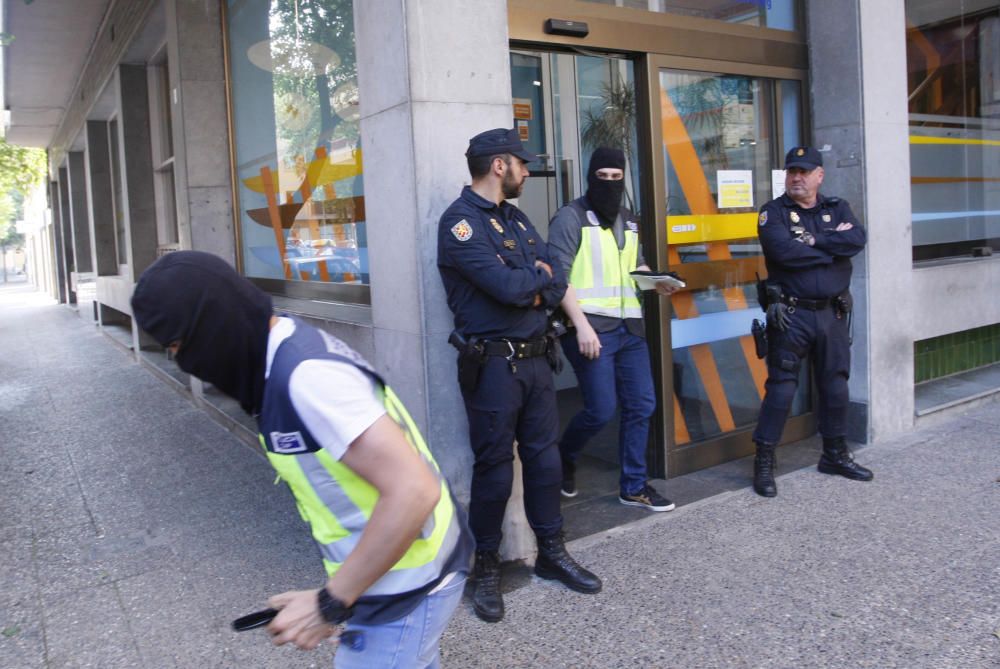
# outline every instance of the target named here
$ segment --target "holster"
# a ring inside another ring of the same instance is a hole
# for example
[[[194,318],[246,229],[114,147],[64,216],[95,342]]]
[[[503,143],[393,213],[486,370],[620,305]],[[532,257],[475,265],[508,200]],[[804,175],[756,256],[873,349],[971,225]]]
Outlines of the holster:
[[[460,332],[453,331],[449,337],[449,343],[459,351],[458,364],[458,379],[461,390],[465,393],[471,393],[477,387],[483,364],[486,358],[483,348],[475,336],[467,340]]]
[[[751,333],[753,337],[755,346],[755,352],[758,359],[764,359],[768,353],[768,345],[767,330],[764,324],[759,319],[753,319],[751,327]]]
[[[546,338],[548,345],[546,349],[546,359],[554,374],[558,374],[562,371],[563,365],[563,361],[558,349],[557,340],[559,336],[558,331],[554,329],[550,329],[546,334]]]
[[[836,311],[842,315],[850,314],[853,310],[853,297],[849,291],[846,291],[832,299],[833,306]]]

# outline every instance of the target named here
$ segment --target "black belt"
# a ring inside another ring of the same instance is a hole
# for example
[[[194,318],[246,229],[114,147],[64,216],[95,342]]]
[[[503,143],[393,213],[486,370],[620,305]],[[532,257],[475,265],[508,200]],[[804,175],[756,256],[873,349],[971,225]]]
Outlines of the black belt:
[[[544,338],[530,341],[493,340],[481,342],[485,356],[500,356],[509,359],[525,359],[545,355],[548,349],[548,341]]]
[[[781,301],[787,305],[794,308],[801,308],[814,311],[820,311],[829,308],[832,304],[832,298],[812,299],[804,298],[782,294]]]

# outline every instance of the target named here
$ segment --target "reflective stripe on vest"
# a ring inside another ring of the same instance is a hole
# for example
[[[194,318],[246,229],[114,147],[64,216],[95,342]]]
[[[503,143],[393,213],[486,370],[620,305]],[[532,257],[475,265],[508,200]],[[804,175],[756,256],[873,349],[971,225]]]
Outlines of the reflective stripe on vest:
[[[333,575],[356,546],[379,497],[377,489],[323,449],[312,453],[279,454],[265,450],[266,455],[280,477],[289,485],[303,519],[310,524],[313,536],[319,547],[327,573]],[[448,487],[422,437],[405,408],[388,386],[382,388],[382,400],[388,416],[399,426],[408,442],[421,456],[438,478],[440,486],[440,498],[418,537],[399,561],[375,583],[365,591],[364,596],[396,594],[414,590],[437,578],[456,546],[460,536],[460,526]],[[258,435],[263,447],[265,438]]]
[[[612,230],[602,228],[598,224],[581,227],[581,241],[569,277],[569,283],[574,287],[581,310],[585,313],[620,318],[642,318],[642,312],[635,282],[628,274],[637,267],[638,253],[638,234],[630,229],[624,229],[625,241],[624,248],[619,249]]]

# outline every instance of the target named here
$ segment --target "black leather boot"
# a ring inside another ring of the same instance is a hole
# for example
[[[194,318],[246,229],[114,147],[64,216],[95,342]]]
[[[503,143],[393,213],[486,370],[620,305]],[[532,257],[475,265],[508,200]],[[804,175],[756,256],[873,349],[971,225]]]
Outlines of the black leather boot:
[[[500,581],[501,575],[499,554],[495,551],[477,551],[475,557],[473,592],[473,604],[476,615],[485,622],[499,622],[504,616],[504,606],[500,588]]]
[[[775,446],[757,443],[754,464],[754,471],[753,488],[757,494],[766,497],[775,497],[777,493],[776,484],[774,478],[774,469],[776,465]]]
[[[557,534],[550,537],[537,537],[538,553],[534,569],[535,573],[542,578],[552,580],[558,580],[571,589],[578,592],[591,594],[599,592],[602,587],[602,582],[596,575],[579,565],[567,552],[561,534]]]
[[[833,475],[839,475],[853,480],[864,481],[872,481],[874,476],[872,471],[854,462],[853,455],[846,444],[845,438],[823,439],[823,452],[817,467],[820,472]]]

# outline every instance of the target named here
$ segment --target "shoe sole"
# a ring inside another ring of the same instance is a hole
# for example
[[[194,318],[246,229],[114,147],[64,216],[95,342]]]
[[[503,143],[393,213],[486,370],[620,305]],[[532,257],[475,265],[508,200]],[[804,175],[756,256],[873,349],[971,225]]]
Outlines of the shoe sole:
[[[861,476],[850,474],[834,468],[826,467],[822,465],[818,465],[817,470],[822,473],[830,475],[838,475],[851,480],[866,482],[872,481],[875,475],[867,476]]]
[[[561,489],[561,494],[563,497],[572,498],[577,496],[579,491],[575,490],[570,492]]]
[[[777,496],[777,491],[769,492],[763,492],[755,488],[754,487],[754,492],[758,495],[767,498],[772,498]]]
[[[639,507],[655,512],[665,512],[674,510],[676,506],[673,502],[666,506],[657,506],[649,505],[639,502],[635,502],[619,497],[619,502],[624,505]]]
[[[536,567],[534,573],[541,578],[547,580],[555,580],[559,581],[568,588],[577,592],[585,594],[595,594],[600,592],[603,586],[600,584],[594,589],[590,589],[569,583],[561,579],[557,573],[540,570]]]

